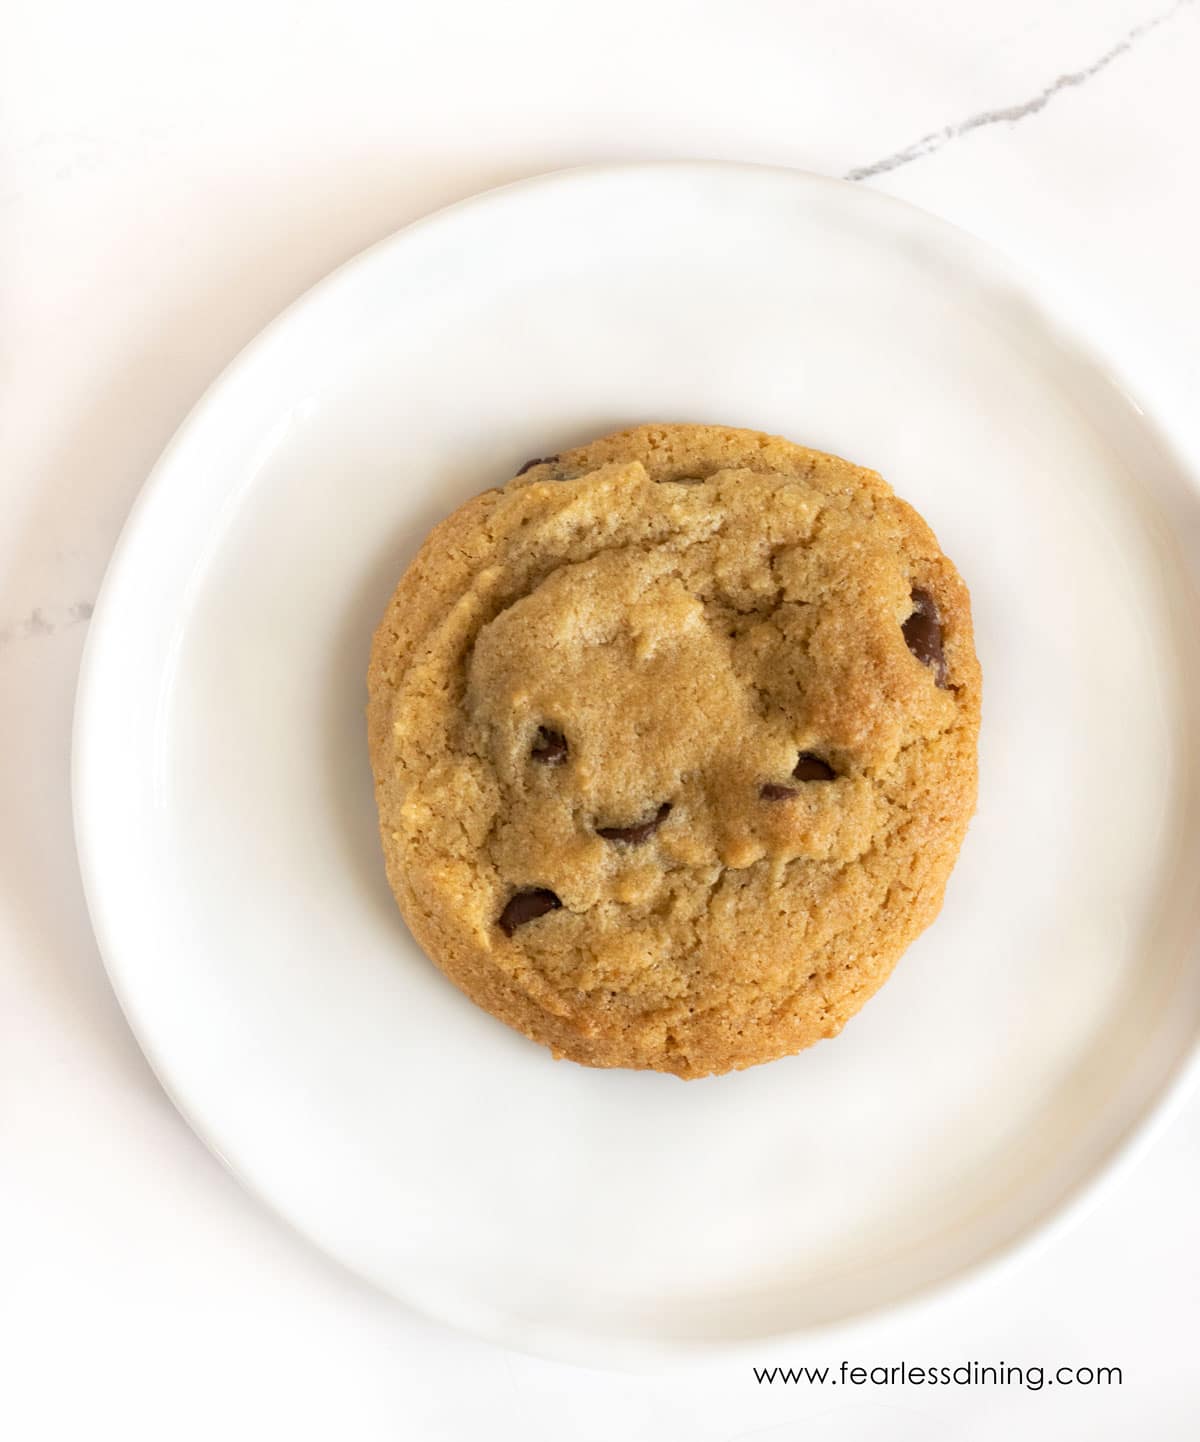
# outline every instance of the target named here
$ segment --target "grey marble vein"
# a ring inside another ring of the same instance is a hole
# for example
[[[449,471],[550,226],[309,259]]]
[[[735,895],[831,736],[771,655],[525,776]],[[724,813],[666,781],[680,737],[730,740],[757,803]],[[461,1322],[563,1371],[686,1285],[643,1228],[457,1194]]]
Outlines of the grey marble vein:
[[[1081,86],[1128,52],[1143,38],[1172,18],[1182,9],[1192,4],[1194,0],[1176,0],[1169,8],[1134,27],[1117,43],[1086,67],[1059,75],[1054,81],[1028,100],[998,109],[983,111],[925,136],[905,148],[869,164],[849,170],[842,178],[852,181],[862,181],[891,171],[936,152],[952,141],[981,128],[1002,123],[1015,123],[1041,111],[1062,90]]]
[[[42,607],[36,607],[23,619],[10,624],[0,625],[0,646],[15,641],[34,639],[51,635],[73,626],[87,622],[91,618],[94,608],[92,602],[82,601],[67,608],[57,609],[48,615]]]

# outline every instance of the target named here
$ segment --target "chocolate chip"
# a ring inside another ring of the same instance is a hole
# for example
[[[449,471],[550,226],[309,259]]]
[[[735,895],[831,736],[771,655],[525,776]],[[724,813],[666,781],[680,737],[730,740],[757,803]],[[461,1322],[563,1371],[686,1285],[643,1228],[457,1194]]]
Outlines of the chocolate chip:
[[[524,474],[533,468],[540,465],[553,463],[558,460],[557,454],[545,457],[535,457],[525,462],[520,468],[516,474],[518,477]]]
[[[662,803],[655,816],[646,822],[627,827],[617,827],[597,828],[597,834],[604,839],[634,844],[639,844],[650,838],[670,812],[672,808],[670,803]]]
[[[517,928],[550,912],[561,907],[561,901],[553,891],[541,888],[518,891],[509,899],[498,920],[499,927],[510,937]]]
[[[558,766],[564,764],[568,755],[568,746],[564,734],[541,725],[530,754],[533,760],[547,766]]]
[[[795,779],[803,781],[829,781],[836,778],[836,773],[832,767],[820,757],[813,753],[804,752],[799,755],[797,763],[792,774]]]
[[[796,780],[807,782],[812,781],[829,781],[835,779],[837,774],[831,766],[815,753],[803,752],[799,756],[792,774]],[[792,799],[801,793],[795,788],[775,783],[765,783],[760,788],[760,799],[778,801]]]
[[[903,624],[902,631],[907,647],[919,661],[933,669],[936,683],[941,689],[947,685],[947,670],[943,648],[943,632],[937,607],[932,595],[924,589],[914,588],[911,593],[913,612]]]

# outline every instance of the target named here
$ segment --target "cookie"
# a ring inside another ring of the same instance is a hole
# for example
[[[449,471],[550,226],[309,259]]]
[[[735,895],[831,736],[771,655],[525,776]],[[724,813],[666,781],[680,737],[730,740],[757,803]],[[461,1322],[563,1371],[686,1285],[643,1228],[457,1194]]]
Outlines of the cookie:
[[[369,674],[369,737],[387,876],[410,930],[436,964],[475,1002],[557,1055],[598,1067],[652,1068],[691,1078],[767,1062],[834,1035],[885,981],[903,950],[935,917],[974,805],[981,684],[966,588],[925,523],[876,473],[773,436],[713,426],[644,425],[526,465],[509,483],[473,498],[433,530],[401,580],[375,636]]]

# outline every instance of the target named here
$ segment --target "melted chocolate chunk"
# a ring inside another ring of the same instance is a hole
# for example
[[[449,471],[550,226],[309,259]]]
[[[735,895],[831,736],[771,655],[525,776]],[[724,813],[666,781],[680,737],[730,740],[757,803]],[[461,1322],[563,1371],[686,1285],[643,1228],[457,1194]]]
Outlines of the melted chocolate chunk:
[[[923,589],[915,587],[911,593],[913,611],[902,627],[903,636],[909,649],[916,658],[934,671],[936,684],[943,689],[947,684],[947,669],[943,648],[943,632],[936,604],[931,594]]]
[[[836,778],[836,773],[833,768],[818,755],[808,752],[804,752],[799,755],[797,763],[792,774],[795,779],[803,781],[829,781]]]
[[[535,457],[525,462],[520,468],[516,474],[519,477],[538,465],[549,464],[558,460],[557,454],[545,457]]]
[[[536,888],[517,892],[509,899],[498,920],[498,925],[510,938],[517,928],[561,907],[561,901],[555,893],[547,889]]]
[[[799,756],[792,774],[795,779],[803,782],[816,781],[828,781],[836,779],[836,773],[832,767],[815,753],[803,752]],[[770,801],[781,801],[791,799],[801,794],[797,788],[775,783],[765,783],[760,787],[759,798]]]
[[[560,766],[566,762],[568,755],[568,745],[566,739],[562,733],[547,727],[540,726],[531,753],[532,760],[547,766]]]
[[[663,803],[653,818],[645,822],[627,827],[615,827],[597,828],[597,835],[605,839],[633,844],[643,843],[651,837],[670,812],[672,808],[670,803]]]

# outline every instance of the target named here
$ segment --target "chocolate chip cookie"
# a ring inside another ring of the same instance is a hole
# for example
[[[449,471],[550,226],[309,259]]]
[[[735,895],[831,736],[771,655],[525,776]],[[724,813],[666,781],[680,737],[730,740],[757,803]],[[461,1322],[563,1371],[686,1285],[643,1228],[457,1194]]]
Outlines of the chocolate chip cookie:
[[[513,480],[474,498],[434,529],[401,580],[375,636],[369,675],[369,736],[387,875],[407,923],[430,957],[474,1001],[559,1056],[597,1067],[654,1068],[690,1078],[769,1061],[836,1034],[886,979],[903,950],[935,918],[974,804],[981,686],[966,588],[924,521],[873,472],[773,436],[713,426],[647,425],[523,465]]]

